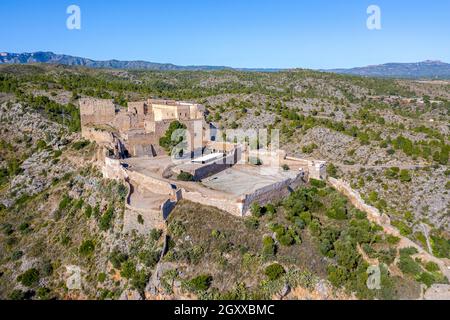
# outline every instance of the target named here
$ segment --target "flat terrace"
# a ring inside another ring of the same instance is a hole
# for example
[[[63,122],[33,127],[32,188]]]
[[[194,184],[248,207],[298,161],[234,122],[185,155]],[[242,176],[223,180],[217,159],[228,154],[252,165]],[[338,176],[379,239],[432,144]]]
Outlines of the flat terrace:
[[[250,194],[259,189],[289,179],[295,179],[300,172],[296,170],[284,171],[281,169],[276,169],[269,167],[245,165],[237,165],[225,170],[208,178],[203,180],[202,184],[208,188],[236,196],[240,196],[246,194]]]
[[[165,169],[172,165],[171,157],[167,156],[157,156],[159,157],[150,158],[146,157],[140,158],[129,158],[122,161],[128,165],[128,169],[141,173],[148,176],[157,178],[161,178],[163,174]]]

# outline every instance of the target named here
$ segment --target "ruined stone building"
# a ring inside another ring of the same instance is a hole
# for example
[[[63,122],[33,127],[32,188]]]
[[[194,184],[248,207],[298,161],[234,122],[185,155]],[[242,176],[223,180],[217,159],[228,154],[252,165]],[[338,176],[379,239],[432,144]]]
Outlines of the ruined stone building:
[[[127,154],[134,157],[147,156],[155,156],[163,153],[159,145],[159,140],[166,132],[173,121],[178,121],[186,126],[192,140],[197,139],[205,140],[203,133],[207,132],[208,126],[204,118],[205,109],[202,105],[178,101],[148,99],[147,101],[129,102],[127,108],[119,107],[114,104],[112,100],[86,98],[80,100],[80,110],[82,130],[82,136],[86,139],[102,144],[112,144],[116,145],[118,140]],[[202,132],[201,137],[197,137],[195,132]]]

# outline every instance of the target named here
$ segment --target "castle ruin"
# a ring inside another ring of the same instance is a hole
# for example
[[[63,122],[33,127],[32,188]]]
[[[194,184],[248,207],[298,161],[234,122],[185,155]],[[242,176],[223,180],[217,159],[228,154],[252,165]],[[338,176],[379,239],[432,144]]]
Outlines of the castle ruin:
[[[204,205],[213,206],[237,216],[244,216],[249,214],[252,203],[264,205],[286,196],[294,189],[311,178],[325,180],[326,176],[326,162],[300,159],[287,156],[283,150],[252,150],[245,144],[226,141],[216,141],[217,130],[211,130],[211,125],[205,121],[205,108],[199,104],[166,100],[147,99],[147,101],[129,102],[127,108],[117,106],[110,100],[86,98],[80,100],[80,111],[83,138],[95,142],[105,150],[100,160],[103,174],[105,178],[121,180],[128,185],[129,193],[127,197],[124,227],[125,231],[137,230],[145,233],[151,228],[163,226],[165,221],[177,202],[184,199]],[[170,125],[173,121],[178,121],[186,127],[187,136],[196,143],[189,147],[190,152],[176,161],[160,146],[160,138],[165,135]],[[179,179],[181,173],[187,173],[192,177],[191,181],[184,181]],[[251,163],[251,158],[258,159],[258,163]],[[137,223],[142,217],[145,223]]]

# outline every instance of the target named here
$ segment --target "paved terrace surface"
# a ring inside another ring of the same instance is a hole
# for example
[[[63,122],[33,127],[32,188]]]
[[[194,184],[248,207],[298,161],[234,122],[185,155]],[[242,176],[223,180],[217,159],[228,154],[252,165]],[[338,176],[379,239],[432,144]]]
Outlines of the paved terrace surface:
[[[290,178],[293,179],[299,174],[299,169],[291,167],[289,171],[262,166],[242,165],[236,165],[206,179],[201,183],[186,182],[173,179],[165,179],[161,176],[167,168],[173,165],[171,158],[167,156],[162,156],[153,158],[132,158],[122,161],[128,164],[128,169],[158,179],[169,182],[175,185],[179,188],[183,188],[190,191],[199,192],[205,196],[209,196],[213,198],[235,199],[243,195],[252,193],[258,189],[280,182]],[[147,201],[153,202],[151,199],[145,200],[145,196],[131,194],[136,197],[133,202],[143,204]],[[183,166],[202,166],[198,164],[187,163]]]
[[[202,184],[209,188],[238,196],[251,193],[260,188],[280,182],[290,178],[295,178],[299,172],[294,170],[286,171],[278,169],[273,169],[269,167],[244,165],[238,165],[225,170],[202,181]]]
[[[124,163],[128,164],[128,169],[144,174],[148,176],[161,179],[163,173],[165,169],[172,165],[172,161],[171,157],[167,156],[159,156],[152,158],[129,158],[122,161]]]

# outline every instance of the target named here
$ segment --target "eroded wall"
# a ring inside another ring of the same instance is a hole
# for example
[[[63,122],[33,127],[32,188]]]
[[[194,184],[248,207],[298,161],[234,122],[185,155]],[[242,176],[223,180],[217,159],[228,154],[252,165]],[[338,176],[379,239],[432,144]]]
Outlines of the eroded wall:
[[[95,124],[100,125],[105,124],[109,124],[113,123],[116,115],[115,106],[112,100],[101,99],[87,98],[83,98],[79,100],[80,111],[81,125],[85,126],[89,124]]]

